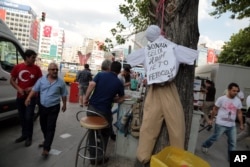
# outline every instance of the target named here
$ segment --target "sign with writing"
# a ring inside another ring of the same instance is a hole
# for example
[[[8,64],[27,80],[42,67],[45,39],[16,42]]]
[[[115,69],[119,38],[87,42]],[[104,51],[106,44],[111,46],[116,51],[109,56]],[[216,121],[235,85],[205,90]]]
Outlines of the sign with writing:
[[[176,58],[173,51],[173,45],[169,44],[164,40],[157,40],[157,41],[147,45],[146,49],[146,53],[147,73],[147,78],[148,84],[159,83],[165,82],[171,80],[175,77],[176,73]]]

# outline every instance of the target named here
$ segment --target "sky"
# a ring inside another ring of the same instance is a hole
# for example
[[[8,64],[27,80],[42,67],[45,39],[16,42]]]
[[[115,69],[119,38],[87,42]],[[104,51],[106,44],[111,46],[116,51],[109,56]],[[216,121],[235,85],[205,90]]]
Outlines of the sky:
[[[118,21],[126,22],[125,18],[120,14],[119,9],[119,5],[125,1],[123,0],[66,0],[68,1],[60,0],[8,0],[10,1],[26,5],[31,6],[34,11],[40,16],[42,12],[46,12],[46,18],[59,21],[59,26],[65,30],[65,38],[66,46],[81,45],[84,38],[93,38],[104,39],[107,37],[111,38],[112,36],[110,30],[115,27]],[[209,47],[216,49],[220,49],[224,42],[229,41],[232,35],[239,32],[239,30],[246,27],[250,25],[249,19],[239,20],[233,20],[229,18],[229,14],[224,14],[221,18],[217,19],[207,14],[213,10],[211,3],[212,0],[199,0],[199,26],[200,36],[199,43],[206,43],[208,48]]]

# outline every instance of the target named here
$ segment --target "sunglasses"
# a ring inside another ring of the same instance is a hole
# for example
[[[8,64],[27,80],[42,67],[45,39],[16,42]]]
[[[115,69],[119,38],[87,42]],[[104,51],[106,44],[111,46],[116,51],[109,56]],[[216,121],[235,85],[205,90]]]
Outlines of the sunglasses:
[[[48,70],[54,71],[58,71],[58,69],[50,69]]]

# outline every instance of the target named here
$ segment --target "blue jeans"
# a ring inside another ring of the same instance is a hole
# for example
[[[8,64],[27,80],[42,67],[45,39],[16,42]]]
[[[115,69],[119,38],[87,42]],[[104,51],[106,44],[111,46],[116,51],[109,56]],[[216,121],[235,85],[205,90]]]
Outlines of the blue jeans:
[[[25,104],[25,98],[18,98],[16,99],[17,105],[19,116],[20,121],[22,128],[22,135],[23,137],[32,139],[33,131],[33,121],[34,113],[36,102],[36,98],[31,98],[30,104],[26,107]]]
[[[231,151],[232,151],[236,149],[236,128],[235,126],[231,127],[222,126],[222,125],[215,124],[214,134],[207,139],[202,145],[202,147],[206,147],[207,148],[211,147],[214,142],[217,141],[220,136],[225,133],[227,135],[228,141],[227,139],[228,145],[228,157],[230,152]]]

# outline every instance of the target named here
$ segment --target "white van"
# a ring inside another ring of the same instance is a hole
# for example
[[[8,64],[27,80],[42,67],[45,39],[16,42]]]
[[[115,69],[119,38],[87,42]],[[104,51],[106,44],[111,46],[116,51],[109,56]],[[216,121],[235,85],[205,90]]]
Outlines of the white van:
[[[16,103],[16,96],[17,92],[16,91],[10,84],[10,73],[14,66],[15,65],[23,62],[24,51],[21,45],[14,35],[4,22],[4,21],[0,19],[0,121],[12,117],[17,116],[18,114]]]

